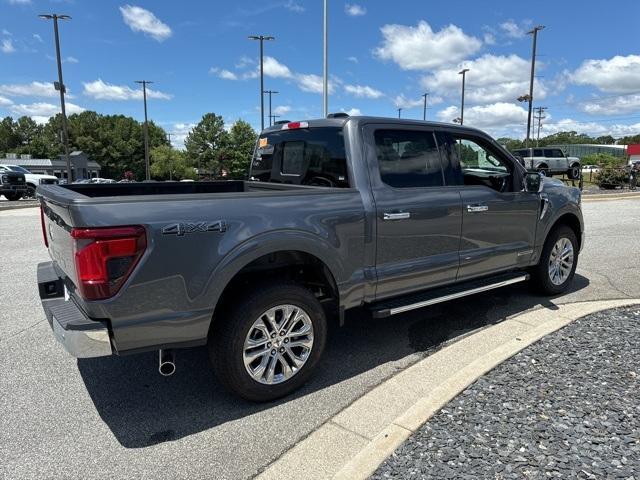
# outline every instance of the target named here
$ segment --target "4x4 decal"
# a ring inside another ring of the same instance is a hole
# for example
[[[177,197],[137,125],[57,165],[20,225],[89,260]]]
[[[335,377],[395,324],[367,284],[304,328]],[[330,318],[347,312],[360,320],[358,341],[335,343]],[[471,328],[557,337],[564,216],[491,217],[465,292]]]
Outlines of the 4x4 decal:
[[[218,232],[222,233],[227,231],[227,224],[225,220],[220,220],[213,222],[178,223],[171,224],[162,228],[162,235],[172,235],[183,236],[186,234],[212,232]]]

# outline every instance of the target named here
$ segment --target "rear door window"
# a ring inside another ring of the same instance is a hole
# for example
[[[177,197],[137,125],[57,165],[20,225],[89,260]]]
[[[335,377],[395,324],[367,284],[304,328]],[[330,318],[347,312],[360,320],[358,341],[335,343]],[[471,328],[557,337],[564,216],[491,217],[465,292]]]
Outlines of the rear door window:
[[[433,133],[429,131],[415,130],[390,130],[376,130],[374,134],[375,140],[376,153],[381,179],[384,183],[392,187],[399,188],[432,187],[444,185],[444,181],[440,156]]]
[[[250,178],[258,181],[344,188],[349,187],[345,147],[342,128],[336,127],[324,127],[266,132],[259,138],[255,156],[252,162]]]

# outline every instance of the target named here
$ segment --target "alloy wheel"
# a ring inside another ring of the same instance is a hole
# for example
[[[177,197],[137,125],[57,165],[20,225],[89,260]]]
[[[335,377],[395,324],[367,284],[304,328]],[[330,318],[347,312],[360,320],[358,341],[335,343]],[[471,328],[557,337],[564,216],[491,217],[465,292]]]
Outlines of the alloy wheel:
[[[562,285],[568,278],[571,273],[574,261],[574,250],[571,242],[567,237],[563,237],[558,239],[550,253],[548,269],[549,278],[554,285]]]

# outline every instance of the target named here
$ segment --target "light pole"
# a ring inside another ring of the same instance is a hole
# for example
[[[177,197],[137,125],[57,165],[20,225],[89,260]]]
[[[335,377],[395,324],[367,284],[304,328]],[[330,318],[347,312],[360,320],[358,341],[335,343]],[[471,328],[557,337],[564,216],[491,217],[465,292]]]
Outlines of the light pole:
[[[63,141],[66,159],[67,181],[70,184],[73,180],[69,151],[68,138],[68,130],[65,103],[65,97],[66,89],[63,80],[58,25],[58,20],[69,20],[72,18],[67,15],[60,15],[53,13],[55,14],[41,14],[39,17],[46,20],[53,20],[57,63],[58,75],[58,82],[54,82],[55,88],[60,91],[60,96],[62,119]]]
[[[323,3],[323,117],[327,118],[328,112],[328,1],[324,0]]]
[[[402,107],[398,107],[397,109],[398,115],[399,120],[401,117],[401,112],[403,109]]]
[[[264,89],[264,84],[263,61],[263,42],[266,40],[275,40],[275,37],[271,36],[259,35],[252,35],[247,38],[254,40],[259,40],[260,44],[260,94],[261,116],[261,130],[265,129],[264,128],[264,97],[263,93]]]
[[[149,150],[148,123],[147,112],[147,106],[146,85],[154,82],[146,80],[136,80],[135,83],[141,84],[143,88],[144,114],[144,136],[145,158],[145,176],[146,180],[150,180],[150,173]]]
[[[262,92],[265,93],[269,95],[269,125],[272,126],[271,117],[272,119],[272,94],[277,94],[280,92],[276,91],[270,90],[266,90]]]
[[[462,83],[461,104],[460,122],[459,122],[461,126],[463,124],[464,116],[464,111],[465,89],[465,84],[466,74],[469,70],[470,69],[466,68],[457,73],[462,74]]]
[[[427,98],[429,94],[428,91],[421,96],[424,98],[423,113],[423,121],[426,121],[427,101]]]
[[[280,118],[280,115],[274,115],[276,114],[269,116],[271,117],[270,120],[272,119],[273,120],[273,124],[275,124],[276,120],[276,118]]]
[[[526,34],[530,34],[533,36],[532,47],[531,69],[530,76],[529,101],[528,110],[527,132],[526,139],[526,144],[528,148],[530,141],[530,135],[532,115],[533,95],[535,67],[537,36],[538,31],[542,30],[545,27],[542,25],[538,25]]]

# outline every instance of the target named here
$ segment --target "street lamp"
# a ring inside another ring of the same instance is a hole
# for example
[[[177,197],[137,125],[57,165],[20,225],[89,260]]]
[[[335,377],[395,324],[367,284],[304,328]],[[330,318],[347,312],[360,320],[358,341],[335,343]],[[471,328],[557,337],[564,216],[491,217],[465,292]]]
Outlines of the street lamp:
[[[545,27],[542,25],[538,25],[526,34],[530,34],[533,36],[532,45],[532,52],[531,65],[530,80],[529,97],[527,129],[526,141],[526,145],[528,148],[530,141],[530,134],[532,114],[534,80],[535,72],[536,47],[537,41],[537,33]]]
[[[54,82],[54,88],[60,92],[60,98],[62,118],[63,141],[66,159],[67,181],[69,184],[73,181],[68,142],[68,131],[65,104],[65,95],[66,89],[63,80],[58,25],[58,20],[69,20],[72,18],[68,15],[60,15],[53,13],[55,14],[43,14],[39,15],[39,18],[47,20],[53,20],[58,74],[58,82]]]
[[[275,40],[275,37],[271,36],[259,35],[252,35],[247,38],[254,40],[259,40],[260,44],[260,93],[261,115],[261,130],[265,129],[264,128],[264,97],[263,93],[264,89],[263,58],[263,42],[266,40]]]
[[[272,116],[272,94],[276,94],[280,93],[278,91],[266,90],[262,92],[264,93],[262,94],[268,94],[269,96],[269,112],[270,126],[272,126],[271,120]]]
[[[460,119],[460,125],[464,124],[463,123],[464,115],[464,111],[465,89],[465,84],[466,74],[469,70],[469,68],[466,68],[457,73],[462,74],[462,84],[461,105],[461,111],[459,119]]]
[[[146,80],[136,80],[135,83],[141,84],[143,88],[144,115],[144,136],[145,158],[145,176],[146,180],[150,180],[150,173],[149,150],[148,121],[147,116],[147,106],[146,85],[154,82]]]
[[[323,3],[323,117],[326,118],[328,114],[328,0],[324,0]]]
[[[398,116],[399,120],[401,117],[401,112],[403,109],[404,108],[401,107],[397,108]]]
[[[429,94],[428,91],[421,96],[424,98],[423,113],[423,121],[426,121],[427,101],[427,98]]]

